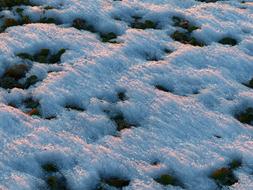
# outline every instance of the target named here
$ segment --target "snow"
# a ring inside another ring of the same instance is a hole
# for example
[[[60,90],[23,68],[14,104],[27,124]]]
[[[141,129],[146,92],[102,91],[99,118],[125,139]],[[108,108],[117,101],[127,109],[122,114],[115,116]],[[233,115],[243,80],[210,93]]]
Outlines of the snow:
[[[43,15],[43,8],[48,5],[56,8],[48,11],[44,14],[59,19],[62,25],[36,23],[10,27],[0,35],[0,71],[1,77],[9,66],[23,62],[31,64],[29,60],[23,60],[15,55],[22,52],[34,54],[44,47],[56,52],[60,49],[66,49],[59,64],[46,64],[34,63],[26,76],[36,75],[41,80],[28,89],[0,89],[0,190],[32,190],[45,187],[44,174],[40,165],[46,162],[56,162],[67,181],[71,190],[84,190],[94,189],[101,176],[115,176],[131,180],[130,185],[122,189],[127,190],[183,189],[177,186],[163,186],[152,179],[167,171],[175,176],[190,190],[209,190],[217,188],[216,184],[209,176],[214,170],[225,166],[234,159],[242,159],[242,166],[234,172],[240,181],[228,188],[246,190],[253,189],[253,129],[251,125],[241,123],[233,115],[253,105],[253,90],[242,84],[249,82],[253,75],[253,1],[240,2],[236,0],[207,3],[190,0],[124,0],[120,1],[104,0],[32,0],[37,6],[23,6],[25,13],[35,20]],[[200,27],[191,34],[204,42],[208,45],[203,47],[193,46],[174,41],[170,36],[176,30],[171,19],[174,16],[180,16]],[[76,18],[82,18],[93,25],[98,32],[114,32],[117,36],[117,43],[102,43],[98,34],[72,28],[71,23]],[[40,101],[42,117],[29,116],[20,109],[7,105],[13,103],[19,105],[30,96]],[[137,14],[159,23],[159,29],[138,30],[130,27],[131,17]],[[115,124],[105,110],[122,113],[127,121],[137,126],[117,132]],[[239,43],[235,46],[224,45],[217,42],[224,37],[234,37]],[[86,111],[69,110],[63,107],[67,104],[79,106]],[[127,99],[119,102],[117,95],[121,91],[125,92]],[[165,92],[154,88],[158,84],[164,86],[173,92]],[[5,10],[1,14],[12,15],[11,11]],[[164,52],[165,48],[171,50],[170,54]],[[159,165],[151,165],[157,160]],[[56,117],[52,119],[44,119],[51,116]],[[122,20],[114,20],[115,16]]]

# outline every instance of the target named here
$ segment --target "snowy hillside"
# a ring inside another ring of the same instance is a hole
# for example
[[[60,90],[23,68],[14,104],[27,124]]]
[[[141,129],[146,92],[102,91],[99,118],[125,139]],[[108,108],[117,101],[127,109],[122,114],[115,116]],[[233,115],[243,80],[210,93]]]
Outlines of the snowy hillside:
[[[242,190],[253,190],[253,0],[229,0],[225,1],[209,0],[52,0],[0,0],[0,157],[0,190],[166,190],[170,189],[205,190],[225,189]]]

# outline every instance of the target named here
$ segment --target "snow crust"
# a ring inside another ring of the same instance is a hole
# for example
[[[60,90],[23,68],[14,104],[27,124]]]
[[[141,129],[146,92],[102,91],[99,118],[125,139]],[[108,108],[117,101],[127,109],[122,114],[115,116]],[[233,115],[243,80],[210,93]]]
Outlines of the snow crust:
[[[251,0],[243,4],[235,0],[212,3],[204,3],[191,0],[125,0],[121,1],[103,0],[34,0],[36,7],[24,6],[25,12],[35,18],[41,11],[41,6],[49,5],[58,8],[47,11],[47,14],[61,20],[63,25],[45,24],[30,24],[8,28],[5,32],[0,34],[0,72],[2,76],[7,66],[23,61],[16,54],[20,52],[34,53],[43,47],[56,50],[63,48],[68,49],[62,57],[60,65],[46,65],[35,63],[28,74],[36,74],[42,81],[27,90],[14,88],[9,92],[0,88],[0,190],[34,190],[45,183],[42,179],[43,173],[39,165],[49,160],[57,162],[72,190],[91,190],[99,179],[99,174],[120,176],[130,179],[132,183],[123,189],[133,190],[182,189],[178,187],[170,186],[165,187],[155,182],[153,178],[163,172],[170,172],[179,178],[188,190],[209,190],[217,188],[215,182],[209,178],[211,172],[238,158],[242,159],[243,166],[234,173],[240,180],[229,189],[248,190],[253,189],[253,127],[235,120],[234,114],[246,107],[253,106],[253,90],[243,85],[253,78],[253,5]],[[176,42],[169,36],[176,30],[171,20],[174,15],[184,17],[202,28],[194,31],[193,35],[207,43],[205,47],[197,47]],[[18,109],[8,106],[8,102],[19,102],[31,95],[40,101],[43,115],[55,115],[56,119],[48,120],[35,116],[31,117]],[[119,43],[102,43],[98,35],[88,31],[75,29],[69,25],[76,18],[82,18],[92,23],[99,32],[113,32],[117,34]],[[141,14],[143,18],[159,22],[161,29],[140,30],[129,27],[128,22],[134,14]],[[105,109],[120,111],[129,122],[136,123],[135,127],[117,132],[115,123],[104,113]],[[236,39],[240,42],[233,47],[216,43],[220,39],[228,36]],[[65,110],[64,105],[69,102],[84,106],[85,112]],[[153,86],[158,83],[172,89],[173,93],[163,92]],[[127,97],[126,101],[117,101],[117,93],[123,89]],[[158,61],[147,61],[145,55],[157,56]],[[171,54],[164,53],[164,48],[171,49]],[[154,166],[149,164],[157,160],[159,164]],[[114,20],[117,15],[122,20]],[[48,73],[49,69],[55,71]]]

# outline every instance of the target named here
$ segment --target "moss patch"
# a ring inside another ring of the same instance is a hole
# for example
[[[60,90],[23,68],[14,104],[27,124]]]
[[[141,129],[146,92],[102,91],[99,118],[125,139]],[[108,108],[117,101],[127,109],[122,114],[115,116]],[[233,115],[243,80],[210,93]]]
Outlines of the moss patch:
[[[117,97],[119,101],[124,101],[128,100],[128,96],[127,98],[126,93],[125,91],[121,91],[117,93]]]
[[[200,28],[196,26],[191,23],[187,20],[186,19],[175,16],[173,16],[172,19],[174,23],[174,26],[180,27],[188,31],[189,32],[194,32],[192,31],[196,30]]]
[[[241,122],[241,123],[245,123],[251,125],[252,125],[253,117],[253,108],[249,107],[247,108],[246,109],[246,110],[240,113],[235,115],[235,118]]]
[[[28,0],[1,0],[0,3],[0,8],[6,8],[4,7],[9,8],[16,6],[25,5],[31,5],[31,2]]]
[[[58,166],[54,163],[49,162],[44,164],[41,167],[45,173],[45,179],[44,179],[47,185],[48,189],[53,190],[69,190],[68,184],[66,179],[64,175],[62,174],[58,168]]]
[[[45,48],[43,49],[42,49],[38,52],[33,55],[31,55],[27,53],[18,53],[17,56],[23,59],[28,59],[28,60],[41,63],[50,64],[60,63],[61,57],[64,53],[65,53],[66,49],[61,49],[57,52],[56,53],[52,53],[51,50]]]
[[[34,99],[30,97],[30,98],[25,99],[23,102],[23,103],[26,109],[27,107],[28,111],[26,111],[27,114],[31,116],[35,115],[40,116],[41,116],[40,111],[40,105],[39,101],[35,100]]]
[[[230,186],[238,182],[238,179],[234,176],[233,171],[229,168],[224,168],[226,167],[222,168],[221,168],[213,172],[210,177],[214,180],[215,180],[218,185],[221,186]]]
[[[190,45],[203,47],[205,45],[204,43],[199,41],[195,38],[191,36],[191,33],[176,31],[171,35],[171,38],[175,40],[176,41],[180,42],[184,44],[190,44]]]
[[[146,29],[157,29],[158,23],[155,22],[151,20],[142,20],[142,18],[137,16],[133,16],[132,19],[133,17],[133,22],[131,23],[131,27],[133,28],[145,30]]]
[[[156,181],[156,182],[161,184],[165,186],[169,185],[176,186],[181,186],[181,187],[183,186],[181,182],[176,178],[171,175],[167,174],[163,174],[158,177],[153,179]]]
[[[77,19],[74,19],[72,23],[72,27],[73,27],[79,30],[86,30],[91,32],[95,32],[95,30],[93,26],[89,24],[88,23],[86,20],[79,18],[75,18]]]
[[[122,113],[118,113],[114,115],[109,119],[113,120],[117,127],[117,130],[120,131],[124,129],[128,129],[137,126],[133,124],[132,124],[127,121]]]
[[[85,111],[85,109],[79,105],[75,104],[66,104],[65,107],[67,109],[70,111],[71,110],[75,110],[81,112]]]
[[[224,45],[228,45],[233,46],[237,45],[238,41],[237,43],[237,40],[229,37],[226,37],[218,41],[220,43]]]
[[[223,167],[214,171],[210,176],[210,178],[212,178],[216,182],[218,186],[222,187],[223,186],[230,186],[238,182],[238,180],[236,176],[234,174],[234,170],[240,168],[242,164],[241,160],[235,159],[236,160],[232,160],[228,165],[228,167]]]
[[[112,41],[117,38],[117,35],[115,33],[111,32],[107,33],[101,33],[100,35],[101,41],[105,43],[106,42],[116,43],[116,41]]]
[[[30,70],[29,66],[25,64],[18,64],[20,65],[15,65],[7,69],[4,74],[0,79],[0,87],[7,89],[19,88],[26,89],[33,85],[37,82],[39,81],[37,77],[38,76],[33,75],[29,77],[23,82],[21,83],[19,80],[25,77],[27,72]]]
[[[113,187],[117,189],[122,189],[124,187],[128,186],[130,184],[130,180],[126,179],[125,179],[114,177],[110,178],[102,178],[100,182],[97,186],[96,190],[107,190],[109,186],[110,187]]]
[[[56,164],[49,162],[44,164],[40,167],[46,172],[59,172],[58,166]]]
[[[158,84],[154,86],[156,87],[155,88],[161,91],[168,92],[172,92],[172,90],[168,88],[163,85]]]

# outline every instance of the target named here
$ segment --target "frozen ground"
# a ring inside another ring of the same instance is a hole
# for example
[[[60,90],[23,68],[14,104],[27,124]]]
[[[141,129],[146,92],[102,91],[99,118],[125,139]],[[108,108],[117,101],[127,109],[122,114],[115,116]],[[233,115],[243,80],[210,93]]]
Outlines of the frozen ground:
[[[122,189],[113,187],[97,187],[102,179],[117,178],[128,180],[129,184],[121,188],[125,190],[149,190],[178,189],[201,190],[228,189],[245,190],[253,189],[253,132],[252,121],[247,123],[238,121],[237,115],[253,106],[253,90],[247,85],[253,76],[253,1],[240,2],[236,0],[208,3],[191,0],[124,0],[120,1],[104,0],[32,0],[30,5],[21,5],[23,15],[29,16],[33,23],[5,28],[0,35],[0,75],[4,77],[8,68],[18,64],[29,65],[29,69],[21,81],[33,75],[38,76],[36,83],[26,88],[0,88],[0,190],[67,189],[71,190]],[[67,49],[62,55],[59,64],[42,64],[37,60],[23,59],[16,55],[20,53],[35,54],[45,47],[55,53],[61,49]],[[242,164],[231,172],[237,181],[229,186],[222,186],[211,177],[213,172],[228,165],[235,160]],[[194,46],[186,42],[175,41],[171,36],[177,30],[185,32],[182,26],[190,23],[197,27],[190,34],[205,46]],[[163,174],[168,174],[181,182],[173,185],[163,185],[154,180]],[[18,18],[15,8],[5,8],[0,11],[2,26],[6,18]],[[48,174],[42,166],[50,162],[58,167],[57,171],[51,171],[55,177],[52,185],[48,179]],[[78,17],[80,22],[84,20],[92,26],[92,30],[78,30],[71,25]],[[148,28],[142,27],[133,27],[133,22],[151,20],[157,26]],[[118,35],[115,41],[103,42],[101,35],[111,33]],[[217,42],[226,37],[233,38],[238,44],[231,46]],[[29,98],[38,103],[32,111],[23,105]],[[57,24],[41,23],[37,20],[42,17],[53,18]],[[184,19],[178,26],[172,21],[175,16]],[[64,188],[57,184],[61,178]]]

